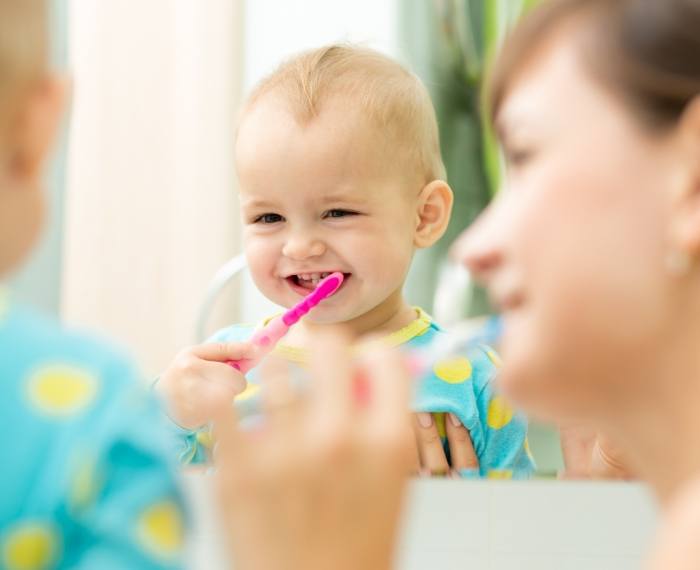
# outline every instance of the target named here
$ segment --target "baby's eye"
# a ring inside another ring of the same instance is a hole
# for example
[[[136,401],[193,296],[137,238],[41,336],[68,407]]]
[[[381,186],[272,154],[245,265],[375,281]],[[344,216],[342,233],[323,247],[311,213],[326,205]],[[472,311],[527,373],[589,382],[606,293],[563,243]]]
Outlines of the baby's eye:
[[[358,212],[340,209],[331,209],[323,214],[323,218],[339,218],[358,215]]]
[[[278,223],[285,220],[281,215],[273,213],[267,213],[259,216],[254,219],[252,223],[269,224],[273,224]]]

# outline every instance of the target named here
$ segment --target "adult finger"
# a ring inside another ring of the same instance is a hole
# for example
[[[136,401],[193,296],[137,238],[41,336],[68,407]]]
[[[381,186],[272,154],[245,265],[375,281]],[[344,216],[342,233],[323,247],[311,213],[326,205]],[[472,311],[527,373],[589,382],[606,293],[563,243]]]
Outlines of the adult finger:
[[[449,470],[449,466],[445,454],[441,438],[432,414],[420,412],[414,415],[414,428],[418,442],[422,468],[427,470],[433,475],[446,475]]]
[[[316,427],[321,430],[330,425],[341,425],[348,421],[354,406],[352,389],[354,373],[349,347],[349,339],[340,330],[332,330],[315,339],[311,362],[311,382],[310,401],[311,411],[310,416],[321,425]]]
[[[410,437],[411,441],[411,447],[410,462],[409,471],[412,475],[417,476],[421,474],[421,462],[419,450],[419,445],[418,440],[415,434],[413,429],[411,429]]]
[[[248,442],[244,433],[240,431],[236,412],[230,401],[219,401],[213,409],[212,428],[212,436],[215,442],[214,451],[214,456],[217,463],[232,464],[234,461],[246,466],[249,455]]]
[[[369,412],[372,423],[377,427],[391,430],[398,429],[405,430],[408,415],[410,395],[412,391],[412,382],[400,353],[394,349],[390,349],[377,341],[373,341],[363,352],[363,364],[365,368],[365,376],[369,385]]]
[[[445,419],[446,434],[450,451],[452,467],[455,471],[468,470],[474,470],[479,468],[479,463],[470,434],[466,428],[455,414],[447,413]]]
[[[294,415],[298,410],[301,400],[291,381],[289,363],[285,360],[272,356],[264,361],[260,368],[260,372],[262,391],[262,404],[265,415],[271,423],[279,423],[286,422],[289,416]]]

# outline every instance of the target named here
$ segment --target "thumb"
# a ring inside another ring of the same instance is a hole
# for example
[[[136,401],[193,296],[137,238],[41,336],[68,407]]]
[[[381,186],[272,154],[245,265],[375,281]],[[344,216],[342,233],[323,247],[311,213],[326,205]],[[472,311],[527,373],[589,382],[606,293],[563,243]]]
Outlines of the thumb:
[[[208,380],[210,384],[218,385],[224,388],[234,396],[236,396],[243,392],[248,386],[245,376],[227,364],[217,362],[203,361],[200,365],[200,370],[203,376]]]
[[[230,401],[221,400],[213,407],[212,428],[212,433],[215,443],[216,441],[215,452],[216,460],[217,464],[224,463],[224,464],[242,460],[247,451],[247,442],[238,425],[238,418],[235,410]]]

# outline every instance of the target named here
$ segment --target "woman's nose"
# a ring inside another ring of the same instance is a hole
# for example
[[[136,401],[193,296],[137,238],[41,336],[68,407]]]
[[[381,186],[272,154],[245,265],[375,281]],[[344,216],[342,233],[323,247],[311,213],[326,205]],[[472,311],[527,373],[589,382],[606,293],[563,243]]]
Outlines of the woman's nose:
[[[326,247],[322,240],[318,239],[313,236],[303,232],[298,232],[288,237],[282,251],[283,255],[291,259],[299,261],[322,255],[325,251]]]
[[[484,284],[488,283],[490,277],[503,261],[503,252],[500,237],[494,219],[492,207],[488,207],[474,223],[459,236],[451,248],[450,255],[452,260],[465,266],[476,280]]]

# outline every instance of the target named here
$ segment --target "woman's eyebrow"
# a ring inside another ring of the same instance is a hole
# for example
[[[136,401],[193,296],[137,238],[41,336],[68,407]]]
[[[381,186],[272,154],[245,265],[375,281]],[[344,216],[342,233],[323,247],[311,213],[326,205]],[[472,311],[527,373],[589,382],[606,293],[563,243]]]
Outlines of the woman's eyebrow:
[[[507,128],[505,122],[502,118],[498,118],[494,124],[494,131],[496,138],[501,144],[505,144],[507,141]]]
[[[507,143],[512,133],[514,125],[517,131],[518,119],[513,120],[508,114],[502,111],[496,118],[494,122],[494,131],[499,141],[503,144]]]

